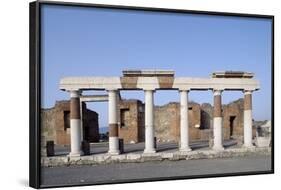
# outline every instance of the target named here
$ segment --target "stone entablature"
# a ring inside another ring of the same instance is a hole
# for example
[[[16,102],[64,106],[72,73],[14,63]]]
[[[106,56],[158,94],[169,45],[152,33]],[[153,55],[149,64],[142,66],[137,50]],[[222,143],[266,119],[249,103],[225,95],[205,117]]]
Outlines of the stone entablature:
[[[146,70],[148,71],[123,71],[124,75],[123,77],[66,77],[61,79],[60,84],[60,89],[68,91],[73,90],[97,89],[112,90],[127,89],[152,90],[163,89],[186,90],[210,90],[214,89],[225,90],[250,90],[254,91],[259,89],[259,82],[253,78],[253,73],[247,73],[235,72],[231,75],[226,73],[221,74],[221,72],[217,73],[213,73],[212,78],[201,78],[179,77],[174,77],[174,71],[159,71],[151,70],[153,71]],[[222,76],[228,76],[226,77],[220,77]]]
[[[75,90],[84,90],[88,89],[97,90],[119,90],[123,89],[132,90],[137,90],[148,89],[155,90],[159,89],[190,90],[209,90],[213,89],[230,90],[250,90],[254,91],[259,89],[259,84],[257,80],[253,79],[243,78],[244,79],[236,78],[198,78],[178,77],[173,80],[169,88],[161,88],[161,79],[157,77],[144,77],[128,78],[131,79],[127,81],[125,77],[64,77],[60,82],[60,89],[68,91]]]

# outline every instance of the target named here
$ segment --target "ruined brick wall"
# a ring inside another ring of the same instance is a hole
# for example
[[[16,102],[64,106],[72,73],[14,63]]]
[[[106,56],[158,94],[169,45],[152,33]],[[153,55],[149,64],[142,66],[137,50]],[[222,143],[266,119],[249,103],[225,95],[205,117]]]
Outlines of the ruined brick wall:
[[[45,145],[46,143],[46,141],[54,141],[56,143],[55,123],[55,119],[54,121],[53,117],[55,110],[53,109],[42,109],[41,112],[41,144]]]
[[[118,129],[119,137],[120,138],[124,139],[124,143],[135,143],[140,142],[144,140],[144,107],[142,103],[138,100],[120,100],[119,103],[118,107],[119,111],[118,110],[119,116],[119,125]]]
[[[170,141],[174,142],[178,142],[180,137],[180,104],[176,102],[172,102],[162,106],[155,106],[154,109],[154,117],[155,135],[157,139],[157,141],[162,142],[170,142]],[[201,114],[200,113],[200,105],[194,102],[189,102],[188,114],[189,120],[189,135],[191,140],[197,140],[203,137],[204,135],[200,129]]]
[[[154,106],[154,117],[155,135],[157,139],[157,141],[163,142],[178,141],[179,137],[179,124],[180,120],[179,115],[180,117],[179,110],[179,104],[177,103],[171,103],[161,106]]]
[[[189,107],[188,115],[189,123],[189,138],[191,141],[198,140],[202,140],[206,139],[205,136],[206,136],[204,131],[202,128],[201,120],[202,120],[200,104],[199,104],[195,102],[190,102],[188,103]]]
[[[177,102],[172,102],[162,106],[154,106],[154,118],[155,134],[157,141],[162,142],[178,142],[180,137],[180,104]],[[213,106],[208,103],[204,103],[201,105],[195,102],[189,102],[188,116],[189,118],[189,133],[190,141],[201,140],[210,140],[213,136]],[[240,142],[243,138],[243,98],[223,106],[223,127],[224,139],[236,138]],[[140,101],[136,101],[127,102],[125,107],[129,107],[131,111],[125,119],[128,119],[129,127],[126,129],[120,129],[119,137],[124,139],[127,143],[131,141],[140,142],[144,141],[144,134],[145,130],[144,121],[144,105]],[[137,109],[136,102],[140,105],[139,110],[136,114]],[[253,128],[253,137],[255,134],[255,128]],[[138,133],[138,137],[136,137],[136,133]],[[130,108],[129,104],[132,106]],[[232,118],[232,121],[229,120]],[[133,106],[131,104],[135,105]]]
[[[43,140],[45,141],[49,140],[53,140],[55,144],[66,145],[70,144],[70,101],[57,101],[54,107],[49,109],[42,109],[41,112],[41,135]],[[87,131],[84,130],[85,137],[91,142],[99,142],[98,121],[98,115],[97,113],[87,109],[85,105],[83,107],[83,128],[87,130]]]
[[[223,105],[223,129],[224,139],[230,139],[231,137],[236,138],[243,136],[243,110],[243,99],[240,99],[240,100],[233,102],[227,105]]]
[[[228,139],[232,138],[236,139],[241,142],[243,141],[243,133],[244,127],[243,129],[244,115],[244,102],[243,98],[242,98],[225,105],[223,105],[223,129],[224,139]],[[253,127],[252,130],[253,138],[255,137],[256,131],[255,127]]]
[[[55,109],[55,113],[53,116],[53,117],[55,121],[55,126],[56,140],[56,144],[65,145],[70,144],[70,106],[69,101],[57,101],[54,108]]]

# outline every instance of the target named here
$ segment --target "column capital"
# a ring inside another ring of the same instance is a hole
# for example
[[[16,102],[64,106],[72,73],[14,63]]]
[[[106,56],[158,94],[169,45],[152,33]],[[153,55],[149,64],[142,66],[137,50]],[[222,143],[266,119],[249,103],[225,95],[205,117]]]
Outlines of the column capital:
[[[243,93],[246,94],[252,94],[253,90],[243,90]]]
[[[81,91],[79,90],[73,90],[69,91],[70,93],[70,97],[73,98],[79,98],[81,94]]]
[[[178,91],[190,91],[191,90],[190,87],[188,87],[182,86],[184,87],[180,87],[179,86]]]
[[[221,95],[223,91],[222,89],[213,89],[213,92],[214,96],[219,95]]]
[[[118,92],[120,90],[116,89],[106,89],[107,92]]]
[[[182,92],[187,92],[187,93],[191,90],[189,89],[180,89],[177,91]]]
[[[142,91],[146,92],[150,92],[149,91],[153,93],[157,90],[153,89],[154,90],[150,89],[145,89]]]

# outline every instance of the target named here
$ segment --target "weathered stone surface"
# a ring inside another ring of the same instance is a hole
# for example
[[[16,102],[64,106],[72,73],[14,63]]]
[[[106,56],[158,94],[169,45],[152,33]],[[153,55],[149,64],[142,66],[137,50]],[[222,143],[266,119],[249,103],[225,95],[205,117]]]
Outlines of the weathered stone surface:
[[[163,106],[155,106],[154,109],[154,118],[155,134],[158,141],[159,142],[165,142],[178,141],[179,137],[179,128],[180,124],[179,123],[180,119],[179,110],[179,104],[177,103],[170,103]]]
[[[237,140],[239,144],[242,142],[243,136],[243,128],[244,122],[243,124],[244,118],[244,101],[242,98],[225,105],[223,105],[223,127],[224,139],[228,139],[232,138],[237,139]],[[252,137],[253,139],[256,135],[256,128],[254,127],[252,127]]]
[[[163,159],[172,159],[174,155],[173,153],[162,153],[161,156]]]
[[[155,135],[157,138],[157,142],[178,142],[180,135],[180,106],[178,102],[172,102],[162,106],[154,106],[154,117]],[[125,143],[136,142],[140,142],[144,140],[144,106],[140,101],[134,100],[122,100],[120,103],[120,113],[123,109],[123,117],[121,114],[121,125],[123,122],[123,127],[120,127],[119,132],[120,137],[123,138]],[[189,104],[188,119],[189,117],[189,135],[190,141],[201,140],[209,140],[211,148],[213,145],[213,107],[211,104],[205,103],[201,105],[191,101]],[[223,129],[224,139],[229,139],[233,138],[236,139],[238,144],[242,144],[243,134],[243,119],[244,107],[243,98],[225,105],[222,105]],[[253,139],[255,136],[255,127],[253,127]]]
[[[245,148],[235,148],[227,149],[221,152],[219,152],[212,150],[200,150],[183,153],[176,151],[177,152],[167,153],[143,154],[135,154],[111,155],[106,154],[92,155],[77,157],[60,156],[50,157],[41,157],[41,165],[44,167],[67,166],[72,165],[92,165],[101,164],[124,163],[138,162],[155,161],[159,161],[168,160],[172,161],[183,160],[206,159],[223,158],[234,157],[238,157],[250,155],[271,155],[271,148],[264,147],[262,148],[253,148],[249,149]]]
[[[252,110],[252,94],[245,94],[244,97],[244,109],[247,110]]]
[[[118,124],[116,123],[110,123],[109,126],[109,137],[118,137]]]
[[[46,144],[46,141],[54,141],[54,144],[62,145],[66,145],[70,144],[70,101],[57,101],[53,108],[45,109],[41,109],[41,139],[42,139],[41,143]],[[84,137],[86,141],[93,142],[98,142],[99,140],[98,117],[97,113],[86,108],[86,104],[82,104],[83,114],[83,121]]]
[[[124,139],[124,143],[129,143],[133,142],[135,143],[144,141],[144,135],[145,131],[144,126],[144,106],[141,101],[137,100],[121,100],[123,101],[119,101],[119,105],[118,105],[120,116],[119,129],[118,134],[119,132],[119,138],[120,138]]]
[[[160,153],[144,153],[142,154],[140,160],[145,162],[146,161],[161,161],[162,159],[162,157]]]
[[[221,95],[215,95],[214,98],[214,111],[213,113],[214,117],[221,117],[222,115],[221,100]]]
[[[121,154],[119,155],[113,155],[111,156],[111,160],[115,161],[118,160],[119,161],[126,160],[126,154]]]
[[[174,77],[172,76],[159,76],[158,79],[159,84],[160,88],[165,89],[171,89],[173,87]]]
[[[129,160],[133,160],[131,161],[136,160],[137,160],[141,158],[141,154],[127,154],[127,159]]]
[[[127,89],[136,89],[137,87],[137,85],[138,77],[132,77],[134,76],[127,77],[127,76],[125,77],[121,77],[120,79],[122,87],[122,88]]]

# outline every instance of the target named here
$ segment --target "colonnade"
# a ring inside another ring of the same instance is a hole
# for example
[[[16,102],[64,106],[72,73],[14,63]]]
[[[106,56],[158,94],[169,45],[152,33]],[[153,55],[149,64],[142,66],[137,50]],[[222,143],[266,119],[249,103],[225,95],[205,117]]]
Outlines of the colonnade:
[[[80,90],[70,91],[70,124],[71,132],[70,136],[71,140],[71,149],[70,156],[80,156],[83,154],[81,148],[81,124],[80,101],[79,102]],[[117,102],[117,98],[118,90],[108,90],[108,110],[109,132],[109,154],[120,154],[119,146],[118,127]],[[144,90],[145,98],[145,146],[144,153],[155,153],[156,151],[154,141],[155,136],[153,111],[154,105],[154,90],[150,89]],[[213,149],[217,151],[224,151],[223,142],[222,108],[222,89],[213,89],[214,102],[213,117],[213,136],[214,140]],[[189,144],[188,109],[188,96],[189,90],[185,89],[183,90],[179,90],[180,98],[180,137],[179,150],[183,152],[192,151]],[[249,148],[253,147],[252,140],[252,91],[248,90],[244,90],[244,147]]]

